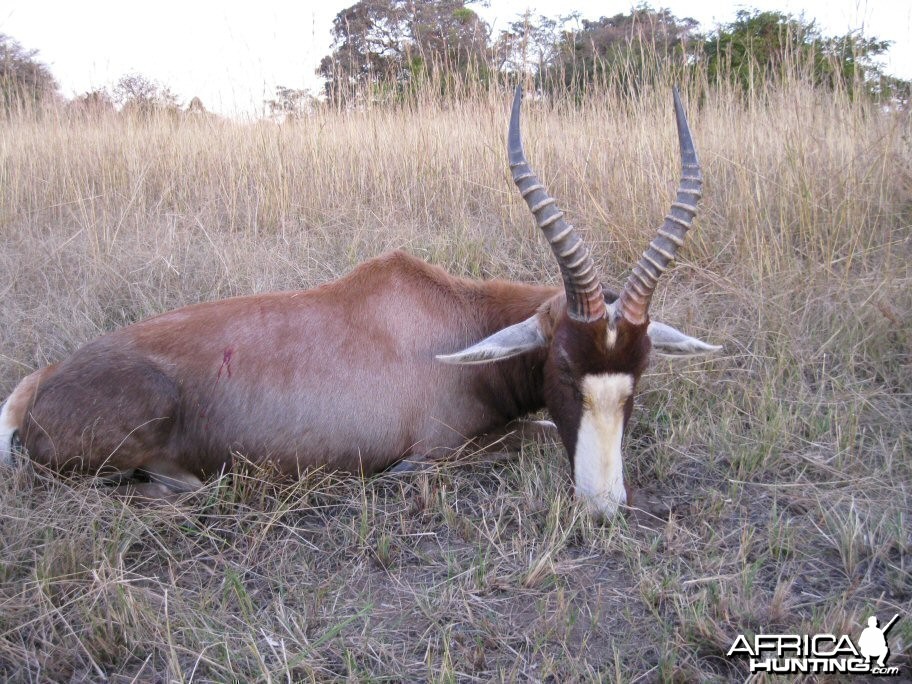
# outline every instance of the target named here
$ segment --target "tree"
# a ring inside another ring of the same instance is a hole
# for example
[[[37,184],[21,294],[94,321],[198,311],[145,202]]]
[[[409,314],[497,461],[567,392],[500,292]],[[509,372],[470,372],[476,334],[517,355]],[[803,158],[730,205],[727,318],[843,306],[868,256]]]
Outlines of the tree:
[[[487,67],[489,28],[463,0],[431,0],[424,2],[409,0],[362,0],[337,14],[333,23],[333,52],[322,60],[318,72],[326,81],[326,92],[332,102],[347,101],[366,90],[378,93],[385,91],[401,95],[410,85],[433,76],[461,75],[466,76],[484,73]]]
[[[618,14],[592,21],[583,20],[581,29],[563,32],[553,58],[542,75],[543,81],[552,88],[569,88],[577,93],[594,83],[614,82],[627,91],[634,92],[651,81],[656,75],[670,68],[683,68],[687,61],[687,49],[700,37],[697,31],[698,22],[691,18],[678,18],[666,9],[655,10],[644,2],[625,14]]]
[[[0,98],[5,111],[20,107],[31,107],[56,95],[58,86],[48,67],[37,59],[37,50],[26,50],[21,44],[7,35],[0,33]]]
[[[775,11],[739,10],[734,21],[720,28],[706,40],[704,47],[704,58],[709,78],[714,81],[731,80],[748,91],[768,79],[778,79],[788,74],[805,73],[816,84],[831,88],[846,87],[852,92],[860,85],[872,93],[884,75],[874,59],[886,51],[891,42],[852,34],[824,38],[813,22]]]
[[[67,108],[72,114],[89,119],[97,118],[116,113],[116,109],[113,101],[107,89],[102,88],[86,92],[77,96],[67,104]]]
[[[581,19],[577,13],[551,19],[526,12],[506,27],[492,44],[488,26],[465,4],[471,0],[362,0],[336,15],[333,26],[333,52],[322,60],[319,72],[326,80],[326,92],[332,102],[343,103],[363,95],[400,99],[411,94],[420,83],[426,92],[428,84],[452,96],[451,84],[514,78],[532,79],[540,89],[580,95],[592,86],[617,88],[632,94],[654,83],[681,80],[698,71],[714,82],[731,81],[746,89],[770,79],[793,75],[809,76],[816,86],[845,89],[854,94],[857,88],[899,104],[909,99],[910,83],[886,77],[875,60],[889,47],[889,42],[854,34],[824,38],[813,23],[776,11],[740,10],[734,21],[707,35],[699,34],[697,21],[642,3],[627,13],[591,20]]]
[[[580,19],[578,13],[552,19],[544,17],[533,18],[528,11],[500,34],[494,48],[494,53],[501,68],[534,77],[540,88],[552,91],[570,90],[578,94],[593,85],[612,81],[629,91],[635,91],[651,81],[659,72],[673,65],[684,68],[688,48],[703,39],[696,32],[697,22],[690,18],[680,19],[667,10],[655,10],[643,2],[628,13],[591,20]]]
[[[176,95],[167,87],[140,74],[133,73],[125,75],[119,79],[114,88],[113,99],[121,107],[121,111],[143,115],[149,115],[155,112],[164,111],[175,111],[179,109],[179,104]]]
[[[301,118],[313,112],[318,102],[317,98],[307,89],[292,89],[281,85],[276,87],[276,98],[264,101],[272,118],[286,121]]]
[[[534,17],[531,11],[527,10],[508,26],[507,29],[501,31],[494,45],[493,51],[496,67],[500,70],[526,75],[536,76],[544,72],[547,67],[552,64],[561,45],[561,36],[569,22],[578,20],[578,15],[574,14],[565,17],[551,18],[541,15]]]
[[[205,116],[209,114],[202,101],[198,96],[194,96],[188,105],[186,111],[187,114]]]

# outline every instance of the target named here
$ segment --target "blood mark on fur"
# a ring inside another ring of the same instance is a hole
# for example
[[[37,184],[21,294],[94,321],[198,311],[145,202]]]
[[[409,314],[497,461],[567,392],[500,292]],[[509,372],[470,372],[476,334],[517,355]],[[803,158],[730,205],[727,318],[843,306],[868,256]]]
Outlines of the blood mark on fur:
[[[213,385],[213,390],[224,376],[229,379],[232,375],[231,363],[234,352],[233,347],[229,346],[224,349],[223,354],[223,358],[216,375]],[[203,429],[208,432],[210,425],[210,417],[206,406],[201,405],[199,415],[200,419],[204,420]]]
[[[232,375],[231,362],[234,351],[232,347],[227,347],[223,353],[223,359],[217,373],[216,384],[222,377],[224,372],[229,379]]]

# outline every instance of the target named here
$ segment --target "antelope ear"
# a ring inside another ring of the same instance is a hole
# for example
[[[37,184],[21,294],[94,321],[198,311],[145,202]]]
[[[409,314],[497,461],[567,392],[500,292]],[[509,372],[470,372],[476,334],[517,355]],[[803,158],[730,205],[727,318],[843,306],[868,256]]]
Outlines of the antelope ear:
[[[671,326],[654,321],[649,324],[647,331],[653,346],[654,351],[664,356],[682,357],[695,356],[719,351],[723,347],[709,344],[698,339],[688,336]]]
[[[455,353],[436,355],[436,359],[444,363],[459,365],[476,365],[514,357],[522,353],[547,346],[548,341],[542,328],[541,315],[537,313],[531,317],[521,322],[503,329],[467,348]]]

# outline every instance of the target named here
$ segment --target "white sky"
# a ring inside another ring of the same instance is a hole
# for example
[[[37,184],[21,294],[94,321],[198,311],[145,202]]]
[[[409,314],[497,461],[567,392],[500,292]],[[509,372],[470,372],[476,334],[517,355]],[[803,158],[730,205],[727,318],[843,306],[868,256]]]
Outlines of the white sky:
[[[109,87],[125,73],[137,72],[168,86],[185,104],[196,94],[208,109],[227,115],[261,113],[264,99],[274,96],[275,85],[318,90],[321,83],[314,73],[320,59],[329,52],[332,18],[356,0],[335,0],[282,2],[273,0],[158,0],[154,2],[130,2],[122,0],[1,0],[0,5],[0,32],[10,35],[28,49],[38,49],[40,59],[49,65],[67,97],[102,87]],[[741,3],[721,0],[654,0],[653,6],[668,7],[677,17],[694,16],[706,30],[732,20],[738,8],[774,9],[814,19],[826,36],[863,28],[865,34],[895,41],[885,62],[889,74],[912,79],[912,2],[908,0],[755,0]],[[488,7],[473,6],[496,32],[528,7],[538,14],[554,16],[576,10],[588,19],[630,11],[630,0],[490,0]]]

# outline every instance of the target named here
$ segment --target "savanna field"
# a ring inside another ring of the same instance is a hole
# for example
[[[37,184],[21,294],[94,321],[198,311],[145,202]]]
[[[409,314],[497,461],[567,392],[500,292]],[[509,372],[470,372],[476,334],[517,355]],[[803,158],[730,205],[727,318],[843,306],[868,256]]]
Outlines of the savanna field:
[[[744,94],[696,83],[683,92],[706,181],[700,214],[676,265],[661,281],[650,314],[725,349],[715,356],[681,361],[655,357],[640,386],[625,448],[626,479],[637,492],[633,507],[606,524],[591,520],[573,499],[564,447],[531,443],[513,458],[493,459],[468,447],[457,462],[409,476],[383,475],[364,480],[316,471],[297,484],[277,483],[252,467],[224,477],[178,503],[141,505],[117,499],[88,478],[66,480],[26,468],[4,469],[0,481],[0,677],[10,681],[431,681],[731,681],[748,676],[746,659],[724,657],[738,633],[859,634],[869,615],[904,615],[890,634],[893,664],[909,677],[912,624],[912,126],[908,115],[805,85],[798,80]],[[321,111],[295,122],[244,124],[210,117],[14,116],[0,124],[0,392],[4,398],[22,377],[109,330],[184,304],[248,293],[311,287],[342,275],[365,259],[399,247],[462,276],[559,283],[552,256],[509,178],[505,142],[510,92],[492,89],[449,104],[430,97],[408,106]],[[666,212],[680,172],[669,84],[629,98],[608,90],[579,102],[526,100],[523,127],[529,161],[591,245],[605,283],[618,289]]]

